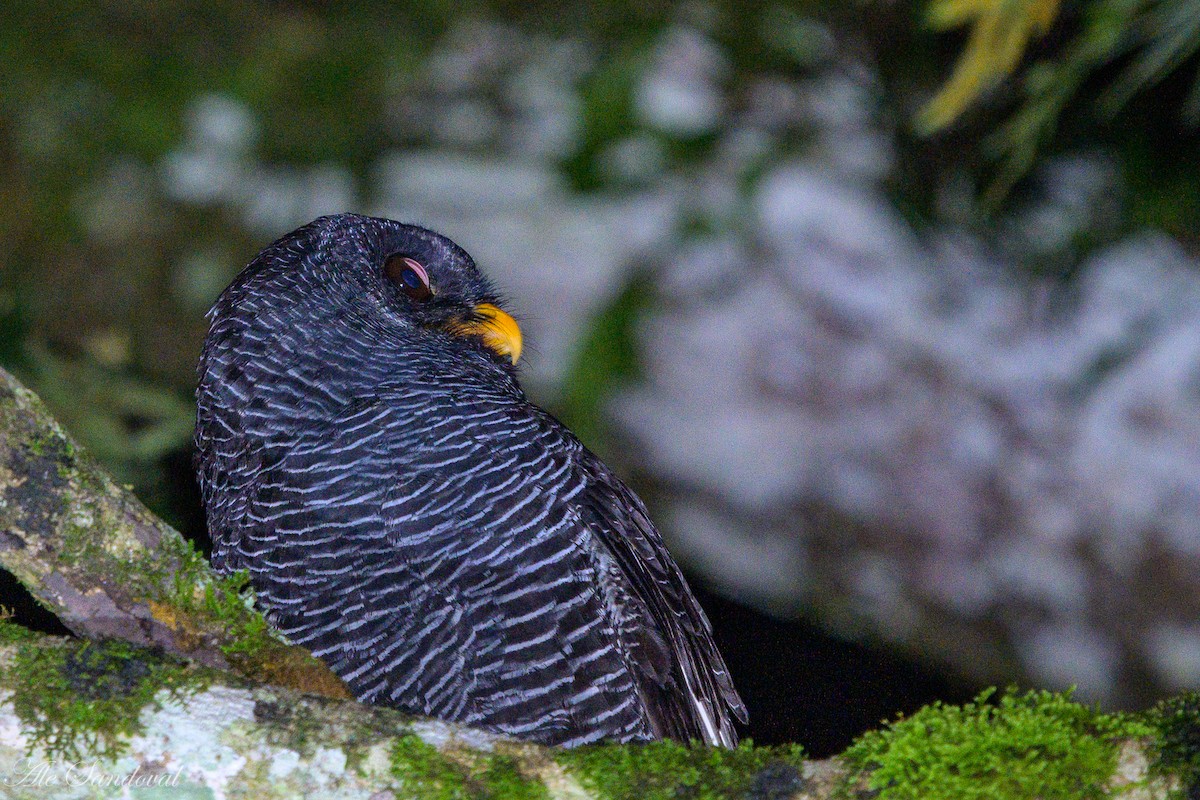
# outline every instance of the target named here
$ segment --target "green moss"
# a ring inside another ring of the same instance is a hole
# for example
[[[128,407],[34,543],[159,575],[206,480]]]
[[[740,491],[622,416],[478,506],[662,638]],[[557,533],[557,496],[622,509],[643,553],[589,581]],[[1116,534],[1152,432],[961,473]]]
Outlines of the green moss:
[[[786,781],[799,788],[804,753],[799,745],[776,747],[755,747],[749,740],[732,749],[688,746],[672,741],[662,741],[641,745],[597,745],[565,750],[555,754],[555,760],[570,771],[580,783],[604,799],[637,798],[641,800],[675,800],[681,798],[704,800],[755,795],[759,783]]]
[[[1148,721],[1157,731],[1154,750],[1155,761],[1154,769],[1157,774],[1177,777],[1181,786],[1180,795],[1191,798],[1200,797],[1200,692],[1191,692],[1163,701],[1148,714]]]
[[[486,758],[482,769],[472,770],[471,775],[481,788],[481,796],[498,800],[547,800],[549,793],[540,780],[527,778],[520,770],[517,760],[510,756],[496,754]]]
[[[66,469],[75,464],[77,457],[76,447],[59,427],[47,427],[35,431],[26,439],[25,446],[33,456],[41,458],[52,458],[61,462]]]
[[[42,746],[50,756],[59,755],[74,760],[84,756],[111,759],[122,753],[128,737],[140,732],[139,716],[147,705],[157,707],[156,694],[163,689],[175,696],[205,687],[205,671],[119,641],[108,641],[61,645],[25,644],[19,647],[13,665],[3,676],[4,687],[11,690],[15,713],[33,733],[31,745]]]
[[[417,800],[466,800],[470,798],[483,798],[489,800],[544,800],[550,796],[540,780],[523,775],[515,758],[499,753],[444,753],[414,734],[397,738],[391,753],[392,775],[400,781],[405,797]]]
[[[56,471],[60,478],[67,478],[78,465],[78,452],[74,444],[58,426],[51,426],[36,430],[25,440],[25,446],[32,455],[40,459],[48,459],[56,462]]]
[[[96,522],[103,519],[104,509],[95,505],[79,516],[79,522],[69,522],[63,525],[60,562],[69,569],[85,563],[90,572],[107,575],[110,583],[137,599],[151,604],[156,616],[167,625],[200,638],[211,637],[216,639],[222,652],[233,661],[244,661],[285,646],[271,631],[263,616],[254,609],[249,593],[249,578],[245,572],[227,576],[214,576],[201,553],[174,531],[164,528],[158,546],[152,549],[139,548],[113,552],[114,541],[96,532]]]
[[[415,735],[399,737],[391,751],[392,775],[401,781],[406,793],[421,800],[452,800],[456,798],[467,797],[465,780],[461,770],[433,746],[428,744]]]
[[[39,640],[39,635],[28,628],[12,621],[13,614],[12,610],[0,605],[0,645],[14,645]]]
[[[1032,692],[1022,695],[1010,689],[993,701],[994,690],[989,689],[964,706],[950,706],[937,703],[861,737],[844,755],[852,770],[844,788],[863,783],[880,800],[1026,800],[1035,796],[1041,800],[1085,800],[1110,796],[1107,787],[1116,766],[1120,740],[1151,735],[1152,728],[1132,716],[1101,714],[1070,700],[1070,693]]]
[[[248,572],[243,571],[224,576],[216,576],[211,572],[205,559],[189,542],[178,536],[170,536],[168,548],[172,553],[168,565],[169,581],[155,582],[159,585],[169,584],[169,592],[158,599],[212,629],[227,632],[219,647],[225,655],[235,661],[253,658],[284,645],[274,635],[262,615],[254,609]]]
[[[154,554],[148,553],[135,572],[144,581],[150,577],[141,590],[157,619],[172,628],[185,648],[207,642],[214,644],[237,671],[261,683],[284,685],[303,692],[343,698],[351,697],[348,690],[324,664],[299,647],[294,647],[279,637],[255,608],[248,574],[244,571],[224,576],[213,575],[203,556],[188,542],[172,532]]]

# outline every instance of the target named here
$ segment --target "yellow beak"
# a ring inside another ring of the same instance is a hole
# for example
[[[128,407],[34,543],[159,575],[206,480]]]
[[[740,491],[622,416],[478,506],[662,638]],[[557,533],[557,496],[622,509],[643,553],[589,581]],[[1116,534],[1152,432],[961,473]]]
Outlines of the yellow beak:
[[[514,365],[518,362],[522,349],[522,336],[519,326],[513,317],[495,305],[488,303],[482,303],[473,308],[478,320],[459,326],[459,332],[480,336],[486,345],[501,356],[510,357]]]

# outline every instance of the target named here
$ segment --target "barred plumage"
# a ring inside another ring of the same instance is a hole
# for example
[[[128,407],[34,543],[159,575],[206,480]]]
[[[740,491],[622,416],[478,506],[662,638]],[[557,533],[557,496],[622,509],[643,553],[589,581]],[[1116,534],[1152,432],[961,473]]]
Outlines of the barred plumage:
[[[361,699],[547,743],[574,745],[605,739],[631,741],[665,737],[731,746],[737,742],[732,720],[746,713],[711,637],[710,626],[637,497],[556,420],[526,400],[510,364],[482,337],[478,309],[494,307],[496,296],[466,253],[437,233],[385,220],[342,214],[317,220],[266,248],[217,300],[200,364],[197,465],[218,570],[248,569],[260,605],[280,631],[327,661]],[[425,265],[432,294],[416,302],[388,278],[383,263],[398,253]]]

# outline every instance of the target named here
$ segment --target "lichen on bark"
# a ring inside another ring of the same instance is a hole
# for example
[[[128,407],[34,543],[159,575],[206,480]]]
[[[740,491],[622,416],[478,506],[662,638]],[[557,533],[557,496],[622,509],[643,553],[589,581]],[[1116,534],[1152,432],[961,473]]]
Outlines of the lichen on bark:
[[[141,731],[140,718],[144,708],[158,708],[163,698],[177,699],[207,686],[211,669],[166,656],[149,657],[134,646],[118,640],[68,642],[38,637],[21,638],[11,634],[0,637],[12,643],[1,646],[7,668],[0,675],[0,689],[6,691],[14,713],[30,735],[30,741],[48,757],[78,761],[88,758],[111,760],[121,755],[129,737]],[[17,628],[12,622],[2,622],[4,628]]]

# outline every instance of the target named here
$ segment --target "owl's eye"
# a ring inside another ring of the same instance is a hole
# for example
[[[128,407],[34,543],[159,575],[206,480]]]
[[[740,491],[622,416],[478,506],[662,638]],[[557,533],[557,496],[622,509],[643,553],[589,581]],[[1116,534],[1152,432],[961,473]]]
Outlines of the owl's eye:
[[[415,301],[422,302],[428,300],[432,295],[428,274],[423,266],[418,262],[411,258],[399,255],[393,255],[387,259],[384,266],[385,272],[390,280],[405,294]]]

